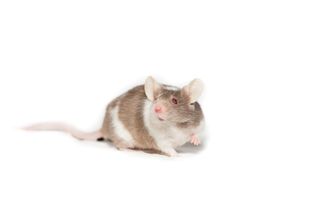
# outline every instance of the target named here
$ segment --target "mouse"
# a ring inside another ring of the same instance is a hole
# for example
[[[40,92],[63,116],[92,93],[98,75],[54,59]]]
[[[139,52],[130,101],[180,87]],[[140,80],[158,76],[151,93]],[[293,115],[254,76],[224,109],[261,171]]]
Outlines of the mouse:
[[[103,122],[101,128],[93,132],[83,132],[68,124],[54,122],[38,123],[24,128],[24,130],[35,130],[62,131],[70,134],[74,137],[80,140],[109,141],[119,150],[128,149],[155,151],[168,156],[178,156],[177,148],[189,142],[196,146],[201,143],[200,134],[203,132],[205,124],[204,114],[200,105],[197,101],[200,97],[204,88],[203,82],[199,79],[194,79],[182,88],[160,83],[150,76],[145,79],[144,84],[136,86],[113,100],[107,105]]]

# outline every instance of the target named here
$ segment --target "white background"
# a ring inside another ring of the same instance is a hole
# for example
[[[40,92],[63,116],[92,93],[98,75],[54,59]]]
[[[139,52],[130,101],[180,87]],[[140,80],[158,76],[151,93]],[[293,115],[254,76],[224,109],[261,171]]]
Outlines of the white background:
[[[282,1],[276,0],[254,1],[175,1],[171,0],[149,1],[74,1],[66,0],[44,1],[30,1],[2,0],[0,4],[0,156],[0,208],[21,207],[159,207],[315,207],[315,132],[314,65],[315,49],[315,8],[311,1]],[[41,121],[64,121],[87,131],[94,130],[100,127],[107,103],[116,96],[133,86],[142,83],[148,75],[153,75],[161,82],[181,86],[198,77],[205,81],[206,89],[200,101],[206,117],[207,125],[203,148],[188,147],[176,159],[139,152],[119,151],[106,143],[80,142],[65,134],[50,132],[22,132],[18,127]]]

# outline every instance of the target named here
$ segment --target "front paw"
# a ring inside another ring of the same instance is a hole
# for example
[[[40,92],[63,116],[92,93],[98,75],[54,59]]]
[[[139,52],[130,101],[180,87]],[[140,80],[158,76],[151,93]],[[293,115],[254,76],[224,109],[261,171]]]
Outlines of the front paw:
[[[160,151],[165,155],[170,157],[174,157],[178,156],[178,154],[175,149],[171,148],[167,148]]]
[[[191,135],[190,143],[195,144],[193,145],[198,146],[201,142],[198,137],[194,134]]]

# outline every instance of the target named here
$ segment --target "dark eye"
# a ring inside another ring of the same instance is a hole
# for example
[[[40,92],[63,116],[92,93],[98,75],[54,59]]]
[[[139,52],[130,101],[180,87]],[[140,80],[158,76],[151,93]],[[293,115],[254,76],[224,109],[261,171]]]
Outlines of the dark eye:
[[[172,100],[171,100],[173,104],[178,104],[178,100],[176,98],[172,98]]]

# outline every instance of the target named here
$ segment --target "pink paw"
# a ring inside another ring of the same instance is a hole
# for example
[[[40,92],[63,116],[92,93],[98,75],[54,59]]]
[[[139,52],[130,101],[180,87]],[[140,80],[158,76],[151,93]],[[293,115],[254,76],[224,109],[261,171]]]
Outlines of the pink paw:
[[[192,134],[191,137],[190,143],[191,143],[197,146],[198,145],[201,143],[198,137],[194,134]]]

